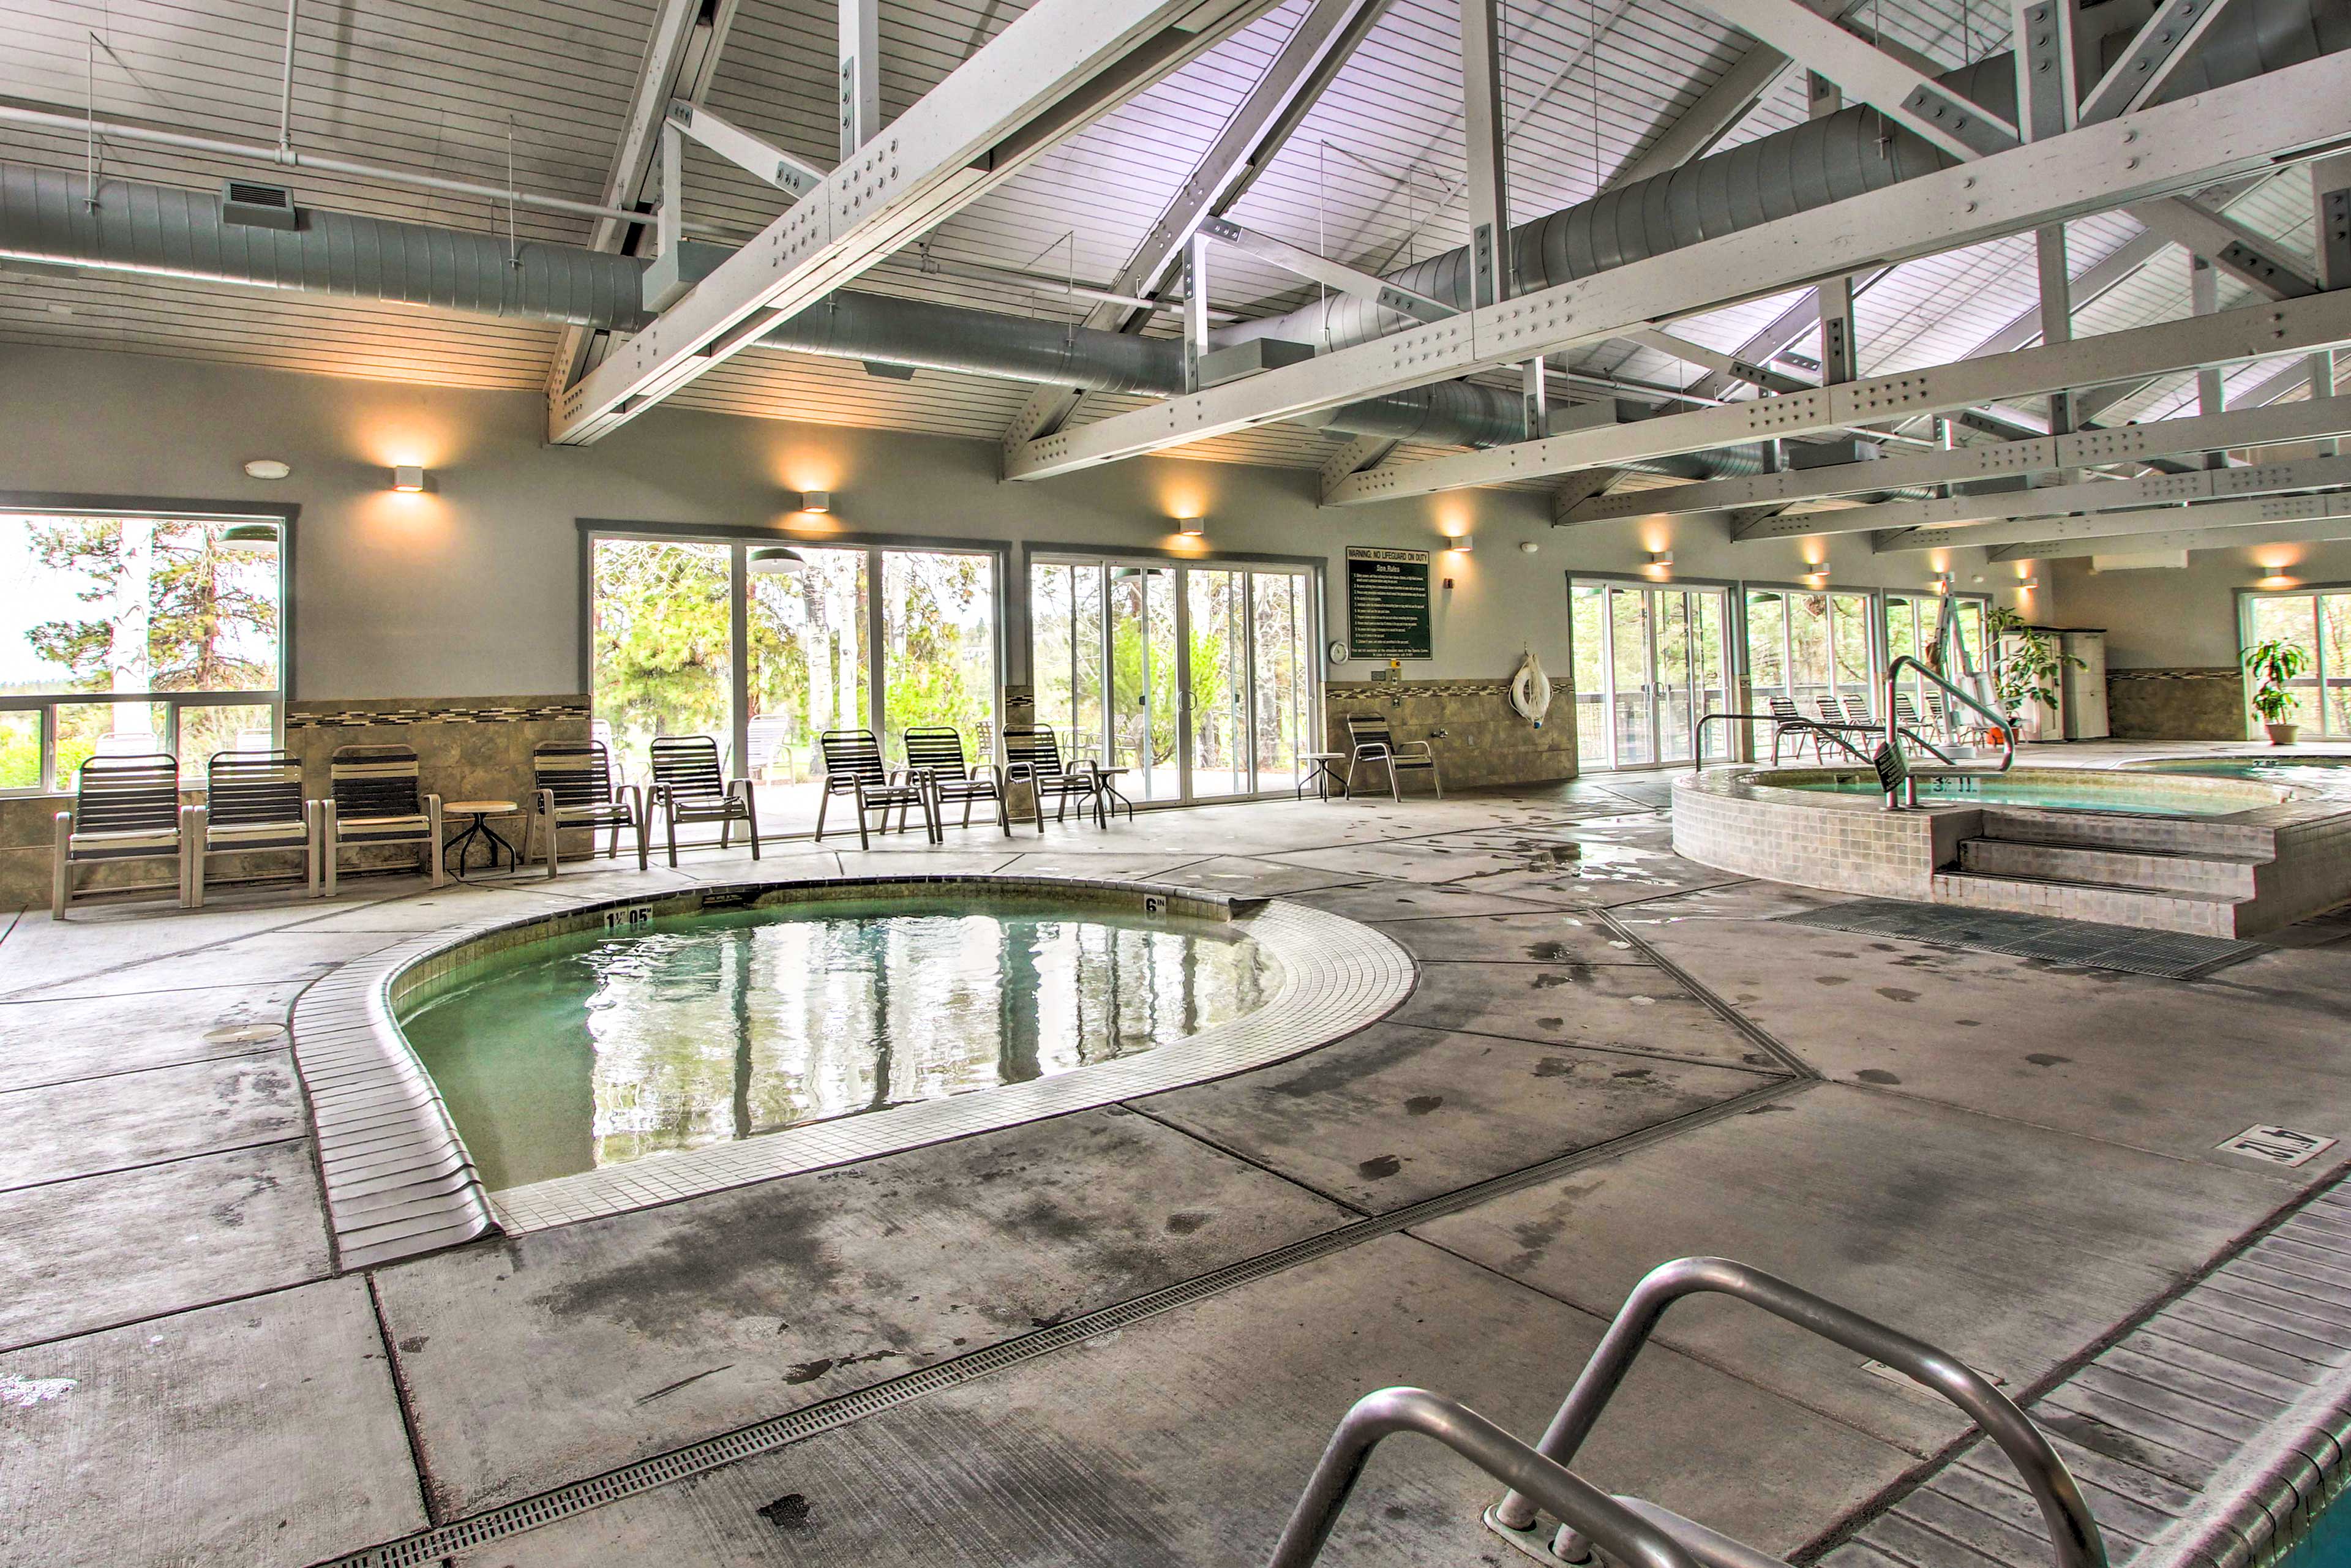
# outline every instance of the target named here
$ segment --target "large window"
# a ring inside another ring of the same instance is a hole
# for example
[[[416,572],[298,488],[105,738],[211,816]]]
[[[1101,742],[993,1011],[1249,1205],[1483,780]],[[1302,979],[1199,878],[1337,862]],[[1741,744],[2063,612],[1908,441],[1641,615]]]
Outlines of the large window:
[[[649,745],[656,736],[708,735],[719,747],[728,774],[752,779],[764,831],[803,831],[814,827],[822,793],[820,737],[827,730],[871,728],[881,737],[886,760],[902,763],[904,731],[917,725],[955,727],[975,766],[993,759],[998,680],[996,557],[989,551],[907,549],[871,546],[770,545],[612,536],[591,538],[591,690],[597,737],[609,744],[624,776],[641,782],[649,777]]]
[[[2281,638],[2301,648],[2310,657],[2310,667],[2288,685],[2294,707],[2283,721],[2302,726],[2327,737],[2351,737],[2351,588],[2284,593],[2247,593],[2241,600],[2241,646]]]
[[[1293,789],[1302,755],[1318,750],[1313,582],[1310,573],[1295,568],[1095,559],[1039,560],[1031,564],[1029,617],[1038,722],[1059,734],[1065,754],[1127,769],[1122,791],[1145,801],[1232,798]]]
[[[218,750],[268,749],[277,744],[283,695],[283,527],[253,519],[0,514],[0,792],[70,791],[81,762],[95,755],[175,754],[186,768],[201,769]]]

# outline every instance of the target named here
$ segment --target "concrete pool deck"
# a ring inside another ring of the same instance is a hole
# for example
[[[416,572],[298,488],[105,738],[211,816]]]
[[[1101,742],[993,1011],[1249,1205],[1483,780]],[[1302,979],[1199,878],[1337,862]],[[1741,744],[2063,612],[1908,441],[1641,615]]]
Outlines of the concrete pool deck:
[[[1252,1563],[1262,1560],[1332,1424],[1359,1394],[1395,1382],[1437,1388],[1531,1437],[1642,1271],[1689,1252],[1737,1257],[1931,1340],[2036,1397],[2341,1170],[2351,1134],[2351,925],[2320,918],[2273,934],[2274,950],[2186,984],[1857,936],[1778,921],[1837,896],[1732,877],[1674,857],[1657,775],[1433,801],[1228,805],[1036,834],[772,846],[761,870],[995,872],[1134,878],[1285,899],[1374,924],[1415,957],[1418,986],[1387,1019],[1290,1062],[895,1155],[340,1273],[284,1024],[303,987],[433,929],[740,876],[747,858],[705,852],[674,873],[593,866],[429,892],[419,879],[352,879],[332,904],[230,892],[204,912],[89,904],[67,926],[25,914],[0,936],[0,1274],[1,1563],[308,1564],[559,1493],[552,1523],[419,1558],[485,1568],[615,1563]],[[1972,1521],[1899,1492],[1961,1435],[1960,1420],[1827,1346],[1720,1302],[1680,1308],[1612,1407],[1580,1468],[1773,1552],[1882,1568],[1898,1550],[1844,1537],[1875,1514],[1925,1536],[1910,1562],[2007,1527],[1991,1498]],[[1426,1446],[1383,1449],[1325,1558],[1334,1563],[1523,1563],[1477,1521],[1495,1488]],[[2085,1416],[2064,1441],[2120,1562],[2184,1503],[2131,1479]],[[2249,1286],[2244,1322],[2270,1319],[2294,1365],[2340,1367],[2351,1309],[2260,1302]],[[2262,1122],[2346,1140],[2299,1170],[2262,1166],[2214,1146]],[[2235,1428],[2167,1391],[2141,1402],[2202,1432]],[[648,1463],[632,1493],[599,1505],[577,1483]],[[2066,755],[2144,756],[2160,747],[2066,747]]]

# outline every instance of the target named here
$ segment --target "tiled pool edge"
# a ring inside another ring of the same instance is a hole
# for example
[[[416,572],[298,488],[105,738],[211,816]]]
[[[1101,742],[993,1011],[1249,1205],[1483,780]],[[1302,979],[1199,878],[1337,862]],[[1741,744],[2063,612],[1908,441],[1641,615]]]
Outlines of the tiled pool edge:
[[[2051,1435],[2089,1496],[2115,1568],[2261,1568],[2278,1560],[2351,1479],[2351,1305],[2341,1305],[2351,1272],[2351,1172],[2301,1199],[2026,1406]],[[1877,1509],[1817,1560],[1823,1568],[2018,1568],[2049,1557],[2036,1507],[2001,1456],[1979,1437]]]
[[[1383,1016],[1408,996],[1416,970],[1402,947],[1367,926],[1299,904],[1224,895],[1174,884],[1070,878],[920,875],[748,878],[719,885],[603,899],[517,920],[510,911],[458,921],[392,946],[312,986],[295,1005],[292,1026],[296,1060],[311,1096],[319,1161],[338,1259],[346,1270],[394,1261],[496,1233],[535,1230],[936,1143],[1266,1066],[1332,1040]],[[1281,967],[1280,985],[1267,1004],[1235,1020],[1157,1051],[1035,1081],[512,1188],[494,1201],[484,1190],[438,1092],[393,1020],[399,998],[476,956],[487,938],[497,947],[601,925],[611,912],[690,913],[746,904],[900,889],[921,897],[955,886],[1043,894],[1244,922]]]

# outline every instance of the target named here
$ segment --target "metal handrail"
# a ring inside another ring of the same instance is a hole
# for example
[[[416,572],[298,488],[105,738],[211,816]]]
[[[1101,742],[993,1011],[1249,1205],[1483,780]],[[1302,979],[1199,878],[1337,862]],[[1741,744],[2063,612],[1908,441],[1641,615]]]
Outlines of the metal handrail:
[[[1949,682],[1911,654],[1902,654],[1890,661],[1886,674],[1886,727],[1889,743],[1896,734],[1893,705],[1900,673],[1906,667],[1917,671],[1927,681],[1991,722],[1991,728],[2000,736],[2004,752],[2000,767],[1992,771],[2006,772],[2013,764],[2015,757],[2015,721],[1990,707]]]
[[[1539,1456],[1562,1468],[1572,1462],[1668,1307],[1690,1293],[1716,1292],[1738,1299],[1893,1368],[1959,1406],[2007,1455],[2039,1505],[2053,1544],[2055,1568],[2105,1568],[2106,1557],[2100,1531],[2068,1469],[2032,1420],[1982,1376],[1944,1352],[1747,1265],[1725,1259],[1699,1257],[1677,1260],[1655,1269],[1635,1287],[1536,1448]],[[1531,1527],[1543,1499],[1530,1489],[1516,1489],[1492,1511],[1498,1524],[1520,1532]],[[1583,1527],[1562,1515],[1571,1529]]]
[[[1704,768],[1706,726],[1716,720],[1769,723],[1783,727],[1793,727],[1808,730],[1834,741],[1864,764],[1868,764],[1872,759],[1836,731],[1843,729],[1868,729],[1874,727],[1848,725],[1831,725],[1800,716],[1794,719],[1784,719],[1772,715],[1712,710],[1698,719],[1693,737],[1693,772]]]
[[[1705,765],[1705,737],[1707,725],[1718,719],[1729,721],[1768,722],[1779,727],[1809,730],[1836,742],[1859,760],[1868,764],[1874,760],[1836,732],[1841,729],[1874,730],[1874,726],[1846,724],[1834,726],[1800,716],[1792,719],[1774,716],[1736,712],[1710,711],[1699,718],[1694,734],[1692,772],[1702,771]],[[1901,727],[1897,732],[1949,766],[1958,767],[1957,760],[1911,728]]]
[[[1489,1475],[1533,1497],[1626,1568],[1702,1568],[1699,1561],[1655,1523],[1457,1401],[1424,1389],[1394,1386],[1363,1396],[1339,1423],[1268,1562],[1268,1568],[1307,1568],[1316,1561],[1374,1450],[1386,1437],[1416,1432],[1443,1444]]]

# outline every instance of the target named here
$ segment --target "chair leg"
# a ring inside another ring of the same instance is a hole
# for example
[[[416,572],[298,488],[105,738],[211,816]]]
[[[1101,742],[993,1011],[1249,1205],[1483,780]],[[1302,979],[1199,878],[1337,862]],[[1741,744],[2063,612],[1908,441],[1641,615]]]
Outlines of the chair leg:
[[[184,808],[182,812],[181,875],[182,906],[188,908],[202,908],[208,811],[205,807]]]
[[[304,801],[304,814],[306,828],[306,870],[308,896],[315,898],[322,895],[320,874],[320,841],[319,803],[316,801]]]
[[[747,782],[743,793],[743,818],[750,841],[751,856],[755,862],[760,859],[760,841],[756,811],[756,801]]]
[[[1441,780],[1437,768],[1433,763],[1429,769],[1434,795],[1436,799],[1442,800]]]
[[[60,812],[55,816],[55,842],[51,911],[53,919],[61,920],[69,906],[71,893],[71,876],[69,845],[73,819],[69,812]]]
[[[438,796],[427,797],[428,839],[426,852],[430,885],[436,889],[444,885],[446,873],[443,842],[444,822],[442,805]],[[490,868],[495,870],[495,851]]]
[[[820,810],[815,835],[815,841],[820,843],[825,833],[825,820],[832,792],[829,785],[820,796]]]
[[[870,851],[870,838],[868,827],[868,809],[862,782],[855,782],[853,787],[862,851]],[[887,810],[885,806],[883,812],[885,831],[887,824]]]
[[[674,800],[665,798],[664,806],[666,828],[666,845],[670,869],[675,870],[678,864],[677,818],[676,805]]]
[[[1001,831],[1008,839],[1011,836],[1010,821],[1005,789],[999,785],[993,797]]]
[[[641,873],[649,869],[649,836],[647,817],[640,808],[632,813],[632,821],[637,843],[637,855]]]
[[[925,821],[927,841],[935,845],[944,843],[944,834],[939,819],[941,814],[927,795],[917,795]]]

